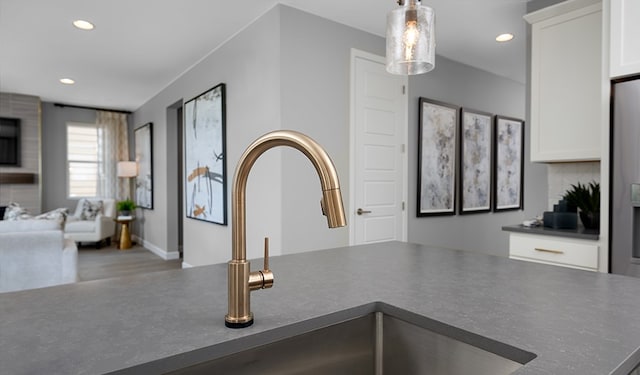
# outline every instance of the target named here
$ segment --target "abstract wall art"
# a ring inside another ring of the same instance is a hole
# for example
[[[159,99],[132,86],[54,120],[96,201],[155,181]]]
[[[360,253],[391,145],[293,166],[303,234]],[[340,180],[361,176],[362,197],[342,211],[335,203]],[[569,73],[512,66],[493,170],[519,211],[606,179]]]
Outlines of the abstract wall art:
[[[418,182],[418,195],[417,216],[444,215],[450,215],[455,214],[456,202],[456,173],[457,159],[458,119],[459,107],[453,105],[424,98],[420,98],[419,107]]]
[[[184,106],[185,152],[185,208],[187,217],[223,225],[227,225],[226,163],[225,84],[220,84],[186,102]]]
[[[460,214],[468,213],[487,212],[491,210],[492,161],[493,123],[493,114],[463,108],[461,112],[460,131],[461,142],[460,149],[460,169],[461,173],[460,188],[461,196]]]
[[[495,181],[494,211],[511,210],[523,209],[524,153],[524,122],[523,120],[500,116],[495,116],[495,165],[494,169]]]
[[[138,173],[135,182],[135,202],[138,207],[146,209],[153,209],[153,176],[152,163],[153,159],[152,148],[152,123],[148,123],[134,130],[135,146],[135,158],[138,168]]]

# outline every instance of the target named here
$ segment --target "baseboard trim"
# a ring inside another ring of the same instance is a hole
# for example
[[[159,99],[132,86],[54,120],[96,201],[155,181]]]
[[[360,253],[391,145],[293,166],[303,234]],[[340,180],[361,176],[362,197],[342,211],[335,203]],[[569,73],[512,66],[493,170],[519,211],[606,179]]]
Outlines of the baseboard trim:
[[[146,240],[143,239],[136,235],[133,236],[134,241],[140,244],[144,247],[165,260],[174,260],[180,258],[180,253],[177,251],[167,251]]]
[[[188,268],[192,268],[195,266],[188,264],[190,263],[187,263],[183,261],[182,263],[182,267],[183,269]]]

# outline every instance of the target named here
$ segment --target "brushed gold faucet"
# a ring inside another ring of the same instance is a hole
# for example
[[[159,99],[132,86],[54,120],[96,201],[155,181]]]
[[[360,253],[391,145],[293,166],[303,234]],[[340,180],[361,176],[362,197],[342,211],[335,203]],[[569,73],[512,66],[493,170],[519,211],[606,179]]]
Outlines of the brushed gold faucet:
[[[263,270],[251,272],[249,262],[246,258],[246,186],[249,173],[254,163],[265,151],[278,146],[289,146],[301,151],[311,161],[319,176],[323,194],[321,202],[322,213],[326,215],[329,228],[342,227],[346,225],[346,221],[339,184],[338,176],[333,163],[323,148],[312,139],[302,133],[286,130],[269,132],[255,141],[245,150],[240,159],[235,172],[232,196],[232,258],[228,263],[228,313],[225,317],[225,326],[232,328],[244,328],[253,324],[253,315],[250,308],[250,292],[255,290],[273,287],[274,277],[268,266],[268,240],[265,238],[265,264]]]
[[[253,324],[253,313],[251,312],[250,295],[253,290],[272,288],[274,276],[269,267],[269,242],[265,237],[264,269],[252,272],[247,257],[246,228],[246,195],[247,181],[251,168],[260,155],[271,148],[279,146],[287,146],[295,148],[306,155],[316,169],[322,188],[322,199],[320,203],[323,214],[327,216],[328,228],[337,228],[347,225],[336,168],[324,149],[312,139],[301,133],[289,130],[281,130],[265,134],[249,145],[241,157],[235,172],[231,202],[232,228],[232,257],[228,264],[229,302],[228,312],[224,319],[226,327],[235,328],[244,328]]]

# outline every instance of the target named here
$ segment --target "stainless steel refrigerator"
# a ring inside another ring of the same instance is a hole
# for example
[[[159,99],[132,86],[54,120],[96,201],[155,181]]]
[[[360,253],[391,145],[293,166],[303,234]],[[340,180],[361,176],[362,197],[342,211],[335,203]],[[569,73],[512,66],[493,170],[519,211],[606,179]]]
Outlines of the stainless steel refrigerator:
[[[610,272],[618,274],[640,277],[640,75],[635,77],[612,81],[611,143],[610,190]]]

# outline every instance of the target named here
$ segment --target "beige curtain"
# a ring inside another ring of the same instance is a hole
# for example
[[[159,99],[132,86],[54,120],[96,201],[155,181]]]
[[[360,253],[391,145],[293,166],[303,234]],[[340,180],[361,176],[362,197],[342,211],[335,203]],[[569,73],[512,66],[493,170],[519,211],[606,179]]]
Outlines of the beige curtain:
[[[116,168],[118,161],[129,161],[128,130],[127,116],[123,113],[104,111],[97,111],[97,118],[96,122],[99,133],[99,148],[98,153],[102,166],[101,176],[98,191],[99,196],[107,198],[114,198],[120,200],[131,197],[129,178],[117,178]]]

